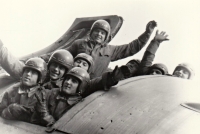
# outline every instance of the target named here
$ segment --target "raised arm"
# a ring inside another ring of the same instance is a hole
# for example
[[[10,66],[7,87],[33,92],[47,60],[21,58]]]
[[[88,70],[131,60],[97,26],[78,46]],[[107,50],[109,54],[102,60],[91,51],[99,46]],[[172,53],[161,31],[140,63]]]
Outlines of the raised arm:
[[[6,47],[4,47],[2,42],[0,39],[0,63],[3,69],[8,73],[14,78],[17,80],[19,80],[22,74],[22,70],[24,66],[24,63],[22,62],[17,58],[10,53]]]
[[[161,42],[169,40],[167,37],[169,36],[164,34],[166,33],[162,31],[160,34],[157,29],[156,34],[154,38],[149,45],[146,50],[144,54],[141,62],[139,67],[139,71],[138,75],[144,75],[148,73],[149,69],[152,65],[153,61],[155,57],[155,54],[157,50],[158,49]]]
[[[125,58],[129,56],[131,56],[137,53],[138,52],[145,46],[149,39],[154,29],[157,25],[155,21],[151,21],[147,24],[145,32],[141,35],[137,38],[139,39],[134,40],[128,44],[116,46],[111,46],[112,54],[111,61],[116,61],[116,60]]]

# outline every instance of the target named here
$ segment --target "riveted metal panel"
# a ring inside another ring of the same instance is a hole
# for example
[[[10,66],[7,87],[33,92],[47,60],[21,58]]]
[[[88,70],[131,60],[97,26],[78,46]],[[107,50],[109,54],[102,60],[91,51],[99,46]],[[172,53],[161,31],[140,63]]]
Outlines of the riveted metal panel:
[[[63,116],[53,127],[61,131],[70,133],[93,134],[99,133],[112,134],[120,133],[135,134],[143,134],[150,133],[155,134],[166,133],[180,133],[184,131],[187,125],[187,130],[192,130],[191,123],[193,123],[192,120],[194,120],[198,123],[200,120],[200,114],[196,112],[192,111],[181,106],[180,104],[184,102],[200,102],[199,92],[198,89],[194,87],[192,82],[188,80],[185,80],[168,76],[144,76],[129,79],[121,81],[118,85],[107,92],[97,92],[93,94],[88,97],[82,102],[76,105]]]

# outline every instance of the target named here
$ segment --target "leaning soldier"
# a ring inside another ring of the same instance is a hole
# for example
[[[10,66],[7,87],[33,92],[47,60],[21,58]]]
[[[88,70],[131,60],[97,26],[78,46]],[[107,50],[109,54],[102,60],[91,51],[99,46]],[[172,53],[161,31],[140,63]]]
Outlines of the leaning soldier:
[[[30,122],[32,114],[35,112],[35,106],[37,102],[37,99],[35,98],[35,94],[41,95],[41,89],[40,85],[44,80],[46,76],[47,71],[47,67],[46,63],[43,59],[39,58],[35,57],[37,58],[31,58],[26,62],[24,67],[23,68],[21,81],[10,87],[6,90],[3,96],[2,100],[0,104],[0,113],[3,118],[11,120],[19,120],[23,121]]]

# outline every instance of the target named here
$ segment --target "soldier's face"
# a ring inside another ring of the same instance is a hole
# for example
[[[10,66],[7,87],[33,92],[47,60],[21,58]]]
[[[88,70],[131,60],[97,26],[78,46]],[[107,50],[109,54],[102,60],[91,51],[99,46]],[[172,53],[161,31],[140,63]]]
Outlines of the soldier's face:
[[[138,64],[134,62],[130,62],[132,63],[127,63],[127,66],[130,68],[130,72],[133,76],[138,70]]]
[[[79,83],[78,79],[72,76],[67,76],[65,81],[64,81],[62,89],[62,93],[67,94],[72,94],[76,93],[77,89],[78,89]]]
[[[150,75],[162,75],[162,72],[160,70],[156,69],[152,69],[149,74]]]
[[[28,87],[32,87],[37,85],[37,82],[39,75],[37,71],[32,69],[26,68],[23,73],[22,78],[22,83],[23,85]]]
[[[75,67],[79,67],[87,71],[88,71],[89,67],[89,66],[88,62],[82,59],[78,59],[74,61],[74,65]]]
[[[104,30],[100,29],[94,29],[91,34],[91,36],[92,40],[98,43],[98,44],[102,44],[105,40],[106,38],[106,32]]]
[[[65,67],[55,62],[54,62],[52,63],[51,63],[49,67],[50,77],[52,80],[56,80],[62,78],[65,73],[66,70]]]
[[[184,79],[188,79],[190,74],[188,70],[184,68],[177,68],[174,72],[174,74],[172,74],[176,77],[179,77]]]

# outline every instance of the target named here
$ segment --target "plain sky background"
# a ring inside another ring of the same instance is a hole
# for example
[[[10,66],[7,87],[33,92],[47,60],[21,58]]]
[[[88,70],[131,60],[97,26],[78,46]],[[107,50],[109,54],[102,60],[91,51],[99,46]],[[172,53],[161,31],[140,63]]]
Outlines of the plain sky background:
[[[199,39],[200,31],[200,7],[199,9],[200,1],[198,0],[124,0],[51,0],[0,0],[0,38],[6,46],[14,55],[19,57],[41,49],[51,44],[64,34],[77,17],[89,17],[96,16],[115,15],[122,16],[124,20],[123,26],[115,37],[110,43],[112,45],[119,45],[128,43],[135,39],[145,31],[146,24],[151,20],[155,20],[159,26],[155,29],[166,31],[170,40],[162,43],[156,54],[155,63],[161,62],[167,65],[170,73],[172,73],[176,65],[182,62],[187,62],[193,65],[196,73],[195,80],[200,80],[200,37]],[[146,48],[145,46],[137,55],[109,64],[112,69],[116,65],[126,64],[132,58],[141,59]],[[152,35],[151,39],[155,36],[155,31]]]

